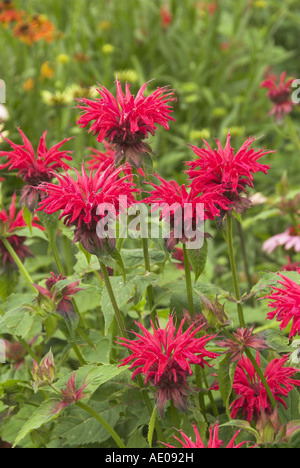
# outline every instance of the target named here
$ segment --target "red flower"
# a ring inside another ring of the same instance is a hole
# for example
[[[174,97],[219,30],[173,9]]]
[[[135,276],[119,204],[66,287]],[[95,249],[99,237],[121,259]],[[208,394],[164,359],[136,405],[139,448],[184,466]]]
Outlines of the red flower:
[[[201,438],[197,428],[195,424],[193,424],[194,433],[195,433],[196,440],[194,443],[182,430],[178,430],[183,440],[182,440],[175,436],[174,437],[182,446],[184,448],[222,448],[224,444],[222,440],[219,439],[219,424],[217,423],[209,428],[209,438],[208,442],[207,447],[204,444]],[[236,445],[234,445],[236,439],[240,432],[239,429],[234,435],[226,447],[227,448],[239,448],[248,442],[246,441],[242,442]],[[170,448],[177,448],[170,444],[164,444]]]
[[[17,232],[19,228],[22,228],[27,226],[23,216],[22,210],[17,212],[15,203],[16,199],[16,195],[14,193],[12,200],[8,213],[4,209],[0,213],[0,233],[5,235],[6,238],[13,248],[22,262],[24,262],[25,258],[33,256],[32,255],[28,247],[24,244],[26,240],[26,236],[19,236]],[[2,266],[15,266],[15,262],[9,253],[6,249],[3,243],[0,238],[0,254],[2,258]],[[39,220],[35,216],[31,225],[42,230],[44,229],[38,224]]]
[[[17,176],[21,178],[26,185],[23,189],[21,199],[21,204],[26,204],[29,210],[33,211],[38,201],[39,193],[37,186],[42,182],[50,182],[60,169],[66,170],[71,168],[61,159],[72,160],[71,151],[60,151],[60,147],[71,139],[68,137],[48,150],[45,142],[47,131],[45,131],[40,139],[36,154],[30,142],[23,132],[19,128],[19,132],[23,140],[23,145],[18,145],[5,138],[5,141],[10,144],[12,151],[0,151],[0,156],[7,158],[7,163],[0,165],[0,169],[9,168],[9,171],[18,170]]]
[[[277,273],[282,280],[277,283],[283,287],[276,287],[272,286],[272,291],[270,295],[264,296],[272,301],[268,305],[272,310],[267,315],[267,319],[273,319],[275,316],[277,322],[281,322],[280,327],[281,330],[286,328],[290,321],[293,321],[289,335],[290,339],[297,334],[300,334],[300,285],[281,274]],[[300,268],[297,268],[297,272],[300,274]]]
[[[271,101],[274,105],[272,109],[269,113],[269,115],[275,115],[276,119],[281,121],[283,114],[289,114],[291,111],[294,105],[293,101],[290,99],[291,89],[291,85],[295,78],[288,79],[285,83],[286,72],[282,72],[279,79],[278,86],[276,83],[276,77],[270,77],[262,82],[260,86],[269,89],[267,93],[267,97],[269,97]]]
[[[61,175],[57,175],[58,185],[51,183],[44,183],[39,186],[40,190],[45,192],[48,195],[40,202],[40,206],[38,210],[44,210],[48,215],[62,210],[60,219],[64,218],[64,224],[75,227],[75,232],[74,242],[81,242],[84,248],[89,252],[96,255],[100,254],[104,247],[114,248],[115,239],[109,238],[109,234],[98,237],[100,227],[104,233],[106,224],[101,224],[109,221],[106,216],[107,212],[117,216],[121,210],[125,209],[135,202],[134,193],[138,191],[133,183],[127,181],[128,176],[121,178],[118,176],[123,169],[122,165],[116,170],[113,165],[109,167],[102,173],[100,169],[87,175],[83,164],[81,174],[75,169],[77,180],[74,180],[69,174]],[[108,245],[102,242],[105,237],[108,241]]]
[[[167,5],[162,5],[161,9],[160,10],[160,16],[161,26],[164,30],[165,29],[172,23],[172,15]]]
[[[230,132],[227,137],[225,148],[223,149],[220,142],[217,139],[217,149],[213,150],[204,139],[205,148],[199,148],[195,146],[191,146],[194,152],[198,158],[194,161],[190,161],[185,164],[191,168],[186,172],[192,180],[191,185],[195,190],[210,191],[217,187],[221,188],[224,194],[232,204],[232,208],[239,212],[250,205],[249,201],[239,195],[242,192],[246,193],[246,186],[253,187],[253,174],[259,172],[267,173],[270,165],[261,164],[257,161],[264,155],[275,151],[249,148],[256,138],[248,138],[247,140],[235,154],[230,144]]]
[[[206,335],[199,338],[194,337],[203,326],[194,327],[194,323],[183,333],[183,327],[185,320],[183,319],[177,331],[174,325],[172,316],[171,315],[165,329],[159,328],[156,329],[151,321],[153,335],[141,324],[137,324],[143,334],[132,332],[138,339],[134,341],[128,339],[122,338],[120,344],[128,348],[133,353],[128,357],[123,359],[121,366],[131,363],[129,369],[135,369],[132,375],[133,380],[137,374],[145,374],[145,385],[150,381],[158,391],[157,400],[160,412],[162,415],[167,400],[172,400],[175,406],[182,410],[186,410],[186,401],[188,393],[190,389],[187,383],[187,377],[193,373],[191,364],[196,364],[202,367],[209,365],[205,359],[215,359],[218,355],[205,349],[206,344],[215,337]]]
[[[231,405],[231,417],[235,418],[238,412],[242,411],[243,417],[250,422],[252,418],[258,419],[263,411],[268,415],[274,411],[264,386],[259,377],[250,359],[243,356],[238,363],[234,376],[233,389],[237,393],[237,398]],[[265,378],[272,393],[275,400],[286,408],[288,407],[282,397],[287,397],[288,393],[296,386],[300,386],[300,381],[291,378],[299,370],[292,367],[283,367],[288,359],[288,354],[280,358],[273,359],[267,366],[264,373]],[[259,354],[257,351],[256,360],[260,368],[260,361]]]
[[[83,289],[76,287],[79,285],[79,281],[76,281],[70,284],[69,284],[59,291],[53,290],[53,287],[61,281],[62,281],[68,278],[61,274],[57,275],[51,271],[51,276],[47,278],[46,283],[46,288],[35,284],[34,285],[39,292],[42,297],[47,297],[51,299],[55,306],[58,313],[62,315],[63,313],[68,315],[75,312],[71,297]]]
[[[77,401],[86,397],[87,396],[83,394],[84,389],[88,386],[87,385],[83,385],[80,389],[76,390],[75,383],[75,372],[74,372],[69,380],[68,380],[66,389],[61,390],[62,398],[62,400],[58,405],[54,412],[55,413],[56,413],[62,409],[69,406],[73,404]]]
[[[142,156],[147,155],[151,151],[150,147],[142,141],[148,137],[149,133],[154,136],[157,124],[169,129],[168,120],[175,120],[170,116],[171,108],[167,103],[174,100],[172,91],[169,91],[167,87],[157,89],[145,98],[144,93],[147,83],[141,87],[136,96],[132,95],[129,89],[130,85],[126,83],[126,90],[124,95],[119,81],[117,79],[117,99],[104,87],[97,90],[100,95],[100,99],[93,100],[85,98],[77,100],[84,104],[77,107],[84,112],[78,120],[78,125],[85,128],[92,122],[89,131],[97,136],[97,141],[101,142],[105,139],[110,143],[115,144],[115,165],[119,164],[124,158],[132,165],[138,169],[142,163]]]
[[[267,348],[268,346],[262,335],[263,334],[253,334],[254,325],[250,329],[246,328],[241,328],[232,334],[233,338],[229,338],[222,341],[217,342],[217,345],[226,348],[228,348],[225,352],[231,355],[231,361],[234,362],[240,360],[243,355],[245,348],[250,347],[257,350],[261,350]]]
[[[105,151],[101,151],[94,148],[90,148],[91,152],[90,159],[85,162],[90,170],[99,170],[103,173],[110,165],[114,164],[115,156],[115,152],[114,148],[112,144],[108,143],[104,139],[103,143],[105,147]],[[124,165],[124,173],[131,177],[130,178],[132,181],[132,172],[130,164],[127,161]],[[137,169],[138,173],[143,177],[144,173],[142,169]]]
[[[212,220],[220,215],[219,205],[226,211],[229,201],[222,195],[219,187],[215,187],[205,193],[201,194],[193,186],[189,189],[184,185],[179,186],[179,184],[173,180],[169,182],[157,175],[156,176],[162,183],[158,186],[150,182],[149,184],[155,189],[150,192],[150,196],[143,201],[148,204],[153,204],[153,211],[160,208],[161,210],[161,218],[167,221],[171,227],[171,233],[167,243],[168,250],[172,251],[179,241],[185,243],[192,239],[194,239],[198,231],[200,236],[203,223],[207,218]],[[203,232],[202,237],[206,235]]]

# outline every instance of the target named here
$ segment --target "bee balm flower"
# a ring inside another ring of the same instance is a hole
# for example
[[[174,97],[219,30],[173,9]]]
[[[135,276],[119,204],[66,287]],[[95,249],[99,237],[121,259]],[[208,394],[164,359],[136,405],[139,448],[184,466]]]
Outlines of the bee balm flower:
[[[185,320],[183,319],[177,331],[174,325],[172,316],[171,315],[165,329],[159,328],[156,329],[152,323],[153,335],[141,324],[137,324],[143,334],[132,332],[139,339],[132,341],[121,337],[119,344],[128,348],[132,353],[130,356],[122,360],[121,366],[131,363],[129,369],[135,369],[132,375],[132,379],[139,374],[145,375],[145,385],[150,381],[157,390],[157,401],[160,412],[162,415],[167,400],[172,400],[175,406],[182,410],[186,410],[186,400],[190,389],[187,382],[187,377],[193,374],[191,364],[195,364],[200,365],[203,369],[205,365],[210,366],[205,359],[215,359],[218,355],[205,349],[208,342],[215,337],[206,335],[199,338],[195,336],[202,326],[195,327],[193,323],[187,330],[183,332],[183,327]]]
[[[166,87],[158,88],[148,96],[144,96],[147,82],[141,87],[136,96],[132,95],[130,91],[130,84],[126,84],[125,95],[122,90],[121,84],[117,79],[117,99],[104,87],[97,89],[101,99],[92,100],[86,98],[78,99],[81,104],[77,107],[83,111],[77,123],[80,127],[84,128],[90,125],[89,131],[98,136],[96,141],[101,142],[105,139],[115,146],[115,165],[119,164],[124,158],[134,167],[141,168],[143,157],[151,153],[151,147],[144,142],[149,134],[154,135],[157,128],[156,125],[160,125],[167,129],[169,128],[168,121],[174,119],[169,115],[172,111],[168,103],[175,100],[173,96],[173,92]]]

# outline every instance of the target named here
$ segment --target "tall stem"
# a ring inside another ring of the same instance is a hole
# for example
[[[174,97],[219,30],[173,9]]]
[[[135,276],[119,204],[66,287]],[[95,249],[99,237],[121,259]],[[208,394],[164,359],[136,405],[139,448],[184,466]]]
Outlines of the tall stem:
[[[190,263],[188,257],[186,247],[184,243],[183,245],[184,263],[185,273],[185,277],[187,292],[188,303],[190,316],[193,317],[194,313],[194,307],[193,294],[192,281]]]
[[[117,303],[115,297],[110,281],[106,266],[101,262],[99,258],[98,259],[99,263],[103,277],[104,283],[108,292],[112,306],[114,310],[116,319],[119,327],[122,338],[129,339],[122,316]],[[143,398],[150,415],[152,415],[153,407],[150,400],[147,392],[145,389],[143,381],[140,375],[137,375],[137,380],[142,393]],[[165,440],[160,426],[157,420],[155,426],[156,430],[159,440],[163,442]]]
[[[89,414],[101,424],[111,436],[117,444],[119,448],[126,448],[125,444],[123,442],[119,436],[115,431],[107,422],[104,418],[93,409],[80,401],[78,401],[74,404]]]
[[[243,309],[241,302],[240,303],[241,297],[239,287],[237,272],[234,254],[233,244],[232,225],[232,219],[229,214],[227,217],[227,241],[230,261],[232,277],[234,286],[237,303],[237,309],[239,321],[241,327],[245,327],[245,323]]]
[[[33,282],[29,274],[24,266],[22,262],[13,248],[6,238],[1,239],[5,247],[17,265],[20,272],[26,281],[27,283],[34,292],[37,292],[37,290],[33,284]]]

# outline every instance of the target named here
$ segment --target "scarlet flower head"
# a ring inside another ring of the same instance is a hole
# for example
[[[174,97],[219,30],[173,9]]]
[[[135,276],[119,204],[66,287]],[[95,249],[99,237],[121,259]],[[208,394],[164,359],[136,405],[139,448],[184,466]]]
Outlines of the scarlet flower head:
[[[102,228],[102,234],[105,230],[106,215],[108,211],[111,215],[118,215],[120,211],[135,203],[134,193],[139,191],[135,185],[127,180],[129,176],[119,177],[120,173],[123,169],[121,165],[117,170],[114,166],[110,166],[102,173],[100,168],[96,172],[92,171],[87,175],[84,165],[82,165],[82,169],[80,174],[75,168],[77,179],[74,179],[67,173],[63,175],[57,175],[58,184],[50,183],[44,183],[39,186],[40,190],[45,192],[46,196],[40,203],[38,210],[44,210],[47,214],[51,214],[61,211],[60,219],[64,219],[64,224],[75,227],[74,234],[75,234],[73,242],[81,242],[84,248],[89,252],[96,255],[100,255],[106,247],[112,250],[115,246],[115,239],[109,237],[109,233],[100,237],[98,228]]]
[[[130,364],[129,370],[135,368],[132,375],[133,380],[137,374],[143,374],[145,377],[145,385],[150,381],[157,390],[157,401],[160,413],[163,414],[164,408],[168,399],[172,400],[175,406],[182,410],[186,410],[186,401],[190,389],[187,382],[187,377],[193,374],[191,364],[199,364],[202,368],[206,365],[211,366],[205,359],[215,359],[218,355],[205,349],[208,342],[212,340],[214,336],[205,335],[199,338],[194,336],[201,330],[202,325],[197,327],[193,324],[183,332],[183,327],[185,319],[182,320],[177,331],[173,321],[173,317],[171,315],[165,328],[155,328],[151,320],[153,335],[141,324],[137,324],[143,334],[132,332],[139,339],[132,341],[121,337],[119,344],[128,348],[131,352],[130,356],[122,360],[121,366]]]
[[[172,251],[178,242],[186,243],[193,239],[203,240],[205,233],[202,233],[203,224],[206,219],[213,219],[220,215],[220,205],[225,211],[229,204],[228,200],[223,196],[219,187],[215,187],[201,194],[195,187],[188,188],[184,184],[180,186],[175,180],[167,181],[158,175],[156,176],[162,184],[158,185],[148,182],[154,188],[149,193],[149,197],[145,199],[143,203],[152,204],[152,211],[160,209],[161,213],[160,218],[166,221],[171,226],[171,232],[166,244],[169,251]]]
[[[268,115],[274,115],[277,121],[281,120],[284,114],[288,114],[291,112],[294,105],[293,101],[290,99],[291,89],[291,85],[294,80],[294,78],[289,79],[285,81],[286,76],[286,72],[282,72],[279,79],[279,82],[277,83],[276,77],[270,77],[263,81],[260,86],[268,89],[267,96],[271,101],[274,105]]]
[[[239,195],[246,192],[246,187],[253,187],[253,174],[260,172],[267,173],[271,165],[262,164],[258,162],[261,157],[275,151],[250,148],[256,138],[248,138],[238,151],[235,153],[230,143],[231,136],[229,132],[227,137],[226,146],[222,148],[221,143],[217,140],[217,149],[213,150],[205,140],[203,140],[205,147],[199,148],[193,145],[191,146],[198,159],[186,163],[190,168],[187,172],[191,180],[191,186],[196,190],[198,189],[203,191],[212,190],[218,187],[222,189],[223,194],[232,203],[231,207],[237,212],[243,212],[244,209],[250,206],[250,201]]]
[[[209,428],[209,439],[207,443],[207,447],[202,440],[196,425],[193,423],[193,428],[196,440],[194,441],[189,437],[181,430],[179,430],[180,436],[181,434],[182,439],[175,436],[173,436],[182,446],[182,448],[220,448],[224,448],[224,443],[219,437],[219,426],[218,422]],[[234,435],[228,444],[225,448],[241,448],[248,441],[244,441],[234,446],[235,441],[241,430],[238,430]],[[177,448],[170,444],[163,444],[170,448]]]
[[[66,389],[61,390],[62,399],[55,409],[54,413],[56,413],[62,409],[69,406],[73,404],[77,401],[86,397],[87,396],[83,393],[87,385],[83,385],[82,387],[77,390],[76,391],[75,380],[75,372],[74,372],[69,380],[68,380]]]
[[[101,151],[94,148],[90,148],[91,153],[90,158],[85,162],[90,170],[99,170],[103,173],[110,165],[114,164],[115,156],[115,152],[114,147],[111,143],[107,143],[105,140],[102,142],[105,148],[105,151]],[[130,165],[127,161],[123,166],[124,170],[124,173],[128,175],[132,180],[132,170]],[[139,175],[143,177],[144,173],[142,169],[137,169]]]
[[[6,168],[10,171],[17,171],[17,177],[20,177],[26,185],[23,189],[21,199],[21,204],[26,204],[27,208],[32,212],[35,207],[39,197],[38,185],[43,182],[50,182],[60,169],[66,170],[71,168],[63,160],[72,160],[71,151],[60,151],[61,146],[72,138],[67,138],[55,145],[49,149],[47,148],[45,138],[46,140],[47,131],[44,132],[40,139],[36,154],[33,147],[28,139],[22,131],[18,129],[23,141],[23,145],[18,145],[5,138],[5,140],[11,147],[12,151],[0,151],[0,157],[7,157],[7,162],[0,166],[0,170]]]
[[[273,319],[275,316],[277,322],[281,322],[280,327],[281,330],[285,329],[290,322],[292,322],[292,324],[289,335],[290,339],[297,334],[300,334],[300,285],[280,273],[276,273],[283,280],[278,282],[278,287],[272,286],[272,293],[264,297],[272,301],[267,305],[271,310],[267,315],[267,319]],[[299,280],[300,278],[300,267],[296,270],[299,274]]]
[[[16,194],[14,193],[8,213],[4,208],[0,213],[0,235],[4,235],[15,251],[22,262],[28,257],[32,257],[32,254],[27,246],[25,245],[26,237],[18,235],[18,229],[22,228],[27,226],[23,216],[23,210],[17,211],[16,206]],[[6,249],[0,237],[0,255],[2,258],[2,266],[7,267],[12,266],[16,267],[14,260]],[[32,224],[32,226],[43,230],[39,223],[38,217],[34,217]]]
[[[254,417],[257,421],[263,412],[269,415],[273,412],[273,409],[265,388],[250,359],[243,356],[238,363],[235,372],[233,384],[233,389],[237,396],[231,405],[231,417],[234,419],[241,410],[245,419],[250,422]],[[287,406],[283,398],[286,397],[293,388],[300,385],[300,381],[292,378],[298,369],[291,367],[284,367],[290,356],[285,355],[281,358],[276,358],[269,362],[264,372],[264,376],[276,402],[283,405],[286,410]],[[258,351],[255,359],[260,368],[260,359]]]
[[[233,337],[232,339],[230,338],[217,342],[217,345],[222,347],[227,348],[226,353],[230,354],[231,361],[234,362],[239,361],[243,355],[245,348],[251,347],[252,348],[258,350],[266,349],[268,346],[262,334],[253,334],[254,325],[250,329],[244,328],[237,329],[237,331],[232,333]]]
[[[78,106],[83,112],[77,122],[80,127],[84,128],[90,125],[89,131],[98,136],[96,141],[101,142],[105,139],[115,147],[115,165],[118,165],[124,158],[133,166],[137,168],[141,167],[143,160],[143,156],[149,156],[151,149],[144,141],[149,134],[154,135],[158,125],[162,125],[165,129],[169,129],[168,120],[175,120],[169,115],[172,111],[168,102],[174,101],[173,92],[166,87],[158,88],[148,96],[144,96],[147,82],[141,87],[136,96],[132,95],[130,91],[130,85],[126,82],[125,95],[122,90],[121,84],[117,78],[117,99],[104,87],[97,89],[101,99],[92,100],[86,98],[78,99],[78,101],[83,104]]]

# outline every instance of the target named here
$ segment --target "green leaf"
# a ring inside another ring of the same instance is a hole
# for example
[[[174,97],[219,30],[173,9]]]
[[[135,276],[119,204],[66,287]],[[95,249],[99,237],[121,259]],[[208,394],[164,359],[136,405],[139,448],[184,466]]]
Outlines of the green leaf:
[[[236,427],[240,429],[243,429],[255,435],[257,441],[261,440],[260,439],[259,433],[253,428],[251,426],[249,422],[244,420],[230,420],[230,421],[219,426],[222,427],[228,427],[226,426]]]
[[[25,205],[24,207],[23,205],[23,216],[24,220],[30,231],[32,237],[33,232],[32,231],[32,214]]]
[[[112,287],[114,291],[116,301],[119,309],[121,309],[129,300],[134,294],[135,283],[131,280],[124,282],[121,277],[111,277],[110,279]],[[103,291],[101,305],[103,311],[105,322],[105,333],[107,334],[109,328],[111,324],[114,317],[114,313],[110,298],[106,288],[104,288]]]
[[[118,271],[122,274],[125,282],[126,280],[126,271],[121,254],[117,248],[113,248],[109,253],[104,255],[104,254],[99,257],[100,259],[106,266]]]
[[[55,412],[56,409],[59,403],[59,399],[49,399],[44,401],[40,406],[32,415],[26,422],[22,428],[19,432],[14,442],[13,447],[14,447],[27,435],[32,431],[41,427],[41,426],[54,419],[58,416],[59,412]]]
[[[188,249],[186,250],[188,258],[192,268],[195,275],[195,283],[204,270],[206,265],[208,250],[208,244],[206,239],[204,239],[204,242],[202,247],[198,249]]]
[[[152,443],[153,435],[155,427],[155,423],[157,410],[157,406],[155,405],[153,409],[149,424],[148,433],[148,441],[150,448],[152,447]]]
[[[230,417],[229,412],[229,400],[232,390],[233,381],[235,369],[238,362],[233,363],[230,361],[230,357],[228,354],[219,364],[218,372],[218,376],[219,388],[221,396],[225,405],[226,411],[228,416]]]

